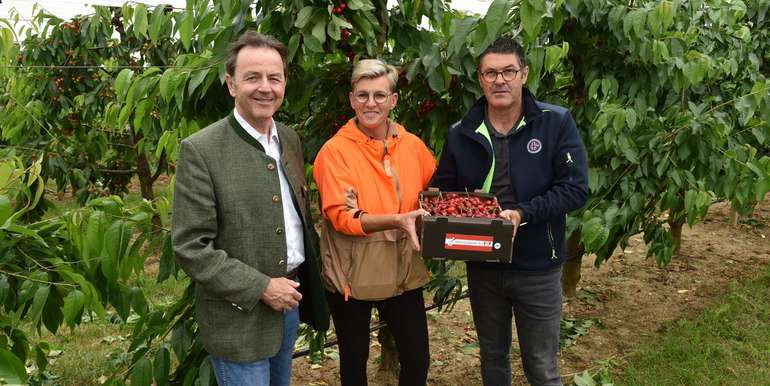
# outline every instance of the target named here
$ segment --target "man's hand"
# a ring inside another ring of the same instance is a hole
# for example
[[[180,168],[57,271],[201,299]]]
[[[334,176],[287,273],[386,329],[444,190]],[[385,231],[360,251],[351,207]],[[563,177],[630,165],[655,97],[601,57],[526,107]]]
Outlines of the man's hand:
[[[397,215],[397,220],[399,228],[406,232],[415,249],[420,251],[420,243],[416,231],[417,226],[416,225],[417,220],[422,216],[429,215],[427,211],[423,209],[419,209],[406,213]]]
[[[296,289],[300,284],[291,279],[283,278],[272,278],[269,283],[261,298],[262,301],[276,311],[282,312],[289,311],[298,306],[302,296]]]
[[[513,238],[515,236],[519,227],[521,223],[521,213],[517,210],[504,210],[498,214],[499,216],[512,222],[514,226],[513,229]]]

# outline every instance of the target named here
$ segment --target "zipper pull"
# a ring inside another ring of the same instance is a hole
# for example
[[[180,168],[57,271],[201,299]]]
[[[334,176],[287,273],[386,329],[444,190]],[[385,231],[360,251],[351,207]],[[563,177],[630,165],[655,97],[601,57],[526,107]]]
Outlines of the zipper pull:
[[[344,301],[346,302],[349,300],[350,292],[350,288],[349,286],[345,286],[345,287],[343,290]]]
[[[566,165],[570,168],[572,168],[574,164],[574,162],[569,151],[568,153],[567,151],[566,156]]]
[[[555,252],[555,250],[556,249],[552,248],[552,253],[551,260],[555,262],[556,260],[557,262],[558,258]]]
[[[390,156],[388,152],[387,143],[387,139],[383,140],[384,146],[383,166],[387,176],[392,177],[392,172],[390,160]]]

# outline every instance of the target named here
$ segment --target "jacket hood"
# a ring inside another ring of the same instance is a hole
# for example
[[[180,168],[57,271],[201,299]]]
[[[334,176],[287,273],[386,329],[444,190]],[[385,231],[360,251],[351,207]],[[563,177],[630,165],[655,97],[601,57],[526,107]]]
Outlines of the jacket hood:
[[[461,120],[462,127],[467,131],[473,132],[483,121],[486,113],[487,101],[486,97],[482,95],[471,107],[466,115]],[[528,123],[543,113],[532,93],[526,88],[522,88],[523,115]]]
[[[336,134],[335,134],[353,141],[357,143],[365,143],[374,140],[357,127],[356,118],[351,118],[346,124],[342,126]],[[395,137],[387,138],[397,140],[403,137],[407,132],[403,126],[394,121],[390,121],[391,125],[396,129]]]

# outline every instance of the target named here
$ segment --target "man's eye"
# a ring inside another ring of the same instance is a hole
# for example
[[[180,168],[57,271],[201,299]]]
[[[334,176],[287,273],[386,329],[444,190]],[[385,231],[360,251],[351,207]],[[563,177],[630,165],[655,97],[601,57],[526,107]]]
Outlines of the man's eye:
[[[373,96],[377,99],[385,99],[387,96],[387,94],[381,93],[377,93]]]
[[[511,78],[515,76],[516,73],[517,72],[511,69],[507,69],[503,71],[503,75],[507,78]]]

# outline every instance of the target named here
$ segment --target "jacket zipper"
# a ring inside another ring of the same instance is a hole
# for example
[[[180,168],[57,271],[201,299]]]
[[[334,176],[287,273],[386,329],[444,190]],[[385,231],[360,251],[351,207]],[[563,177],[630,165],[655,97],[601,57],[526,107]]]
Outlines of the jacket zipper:
[[[397,198],[398,208],[398,212],[401,212],[402,205],[402,201],[400,189],[400,184],[398,176],[396,172],[392,168],[390,160],[390,155],[388,151],[387,142],[387,138],[383,140],[384,147],[383,164],[386,174],[392,178],[395,186]]]
[[[566,154],[566,159],[565,163],[568,168],[568,172],[569,180],[572,181],[573,179],[574,161],[569,151]]]
[[[546,225],[547,225],[547,234],[550,246],[552,251],[551,260],[555,262],[556,260],[557,262],[558,258],[555,251],[555,243],[553,235],[552,236],[551,225],[549,221]]]

